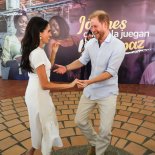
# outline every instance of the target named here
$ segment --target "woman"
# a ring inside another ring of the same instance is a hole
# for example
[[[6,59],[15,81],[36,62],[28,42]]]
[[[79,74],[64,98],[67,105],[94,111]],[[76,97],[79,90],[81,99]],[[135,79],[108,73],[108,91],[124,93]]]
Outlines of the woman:
[[[77,37],[69,35],[69,27],[66,21],[62,17],[58,16],[53,16],[49,21],[50,26],[51,28],[52,38],[49,42],[47,46],[47,51],[46,51],[49,58],[50,60],[51,54],[53,58],[53,56],[51,46],[54,43],[58,41],[60,44],[57,51],[56,52],[55,63],[58,64],[62,65],[66,65],[79,58],[80,57],[80,53],[78,53],[78,48],[79,40]],[[77,71],[72,71],[68,72],[63,75],[58,74],[51,72],[50,80],[53,81],[66,82],[71,81],[76,78],[79,78],[80,74],[80,70],[75,70]]]
[[[22,69],[24,69],[29,72],[29,80],[28,85],[26,90],[25,99],[27,105],[29,116],[30,127],[32,142],[32,147],[28,153],[29,155],[33,155],[35,150],[40,148],[41,145],[41,150],[43,155],[49,155],[51,151],[52,146],[62,146],[61,138],[59,136],[58,122],[57,122],[55,110],[51,97],[49,94],[49,89],[65,89],[74,87],[76,83],[76,80],[71,83],[67,84],[58,84],[51,82],[49,82],[49,78],[50,74],[51,64],[45,53],[44,49],[43,51],[44,44],[48,43],[49,39],[51,36],[50,26],[49,26],[48,22],[40,17],[32,17],[27,26],[25,35],[22,41],[22,54],[21,65]],[[53,53],[57,48],[58,44],[56,42],[53,46]]]
[[[7,76],[5,79],[22,80],[28,79],[28,77],[27,72],[22,71],[19,67],[21,58],[21,41],[24,35],[26,27],[28,22],[28,18],[25,12],[22,12],[22,14],[14,16],[14,24],[16,31],[16,33],[15,34],[10,36],[6,36],[4,41],[2,57],[2,72],[2,74],[4,70],[8,70],[9,71]],[[9,67],[9,70],[8,69]],[[3,75],[2,76],[3,78]]]

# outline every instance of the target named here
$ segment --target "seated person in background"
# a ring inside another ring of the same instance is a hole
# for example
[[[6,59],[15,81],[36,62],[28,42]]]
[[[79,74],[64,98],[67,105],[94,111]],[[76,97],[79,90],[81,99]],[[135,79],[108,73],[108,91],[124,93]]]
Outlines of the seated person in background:
[[[144,71],[141,78],[140,83],[141,84],[148,84],[155,85],[155,61],[154,61],[148,65]]]
[[[81,40],[79,44],[78,52],[81,53],[81,56],[85,48],[86,43],[91,39],[94,37],[92,31],[90,30],[88,30],[87,34],[86,32],[86,37]],[[91,61],[89,61],[85,67],[84,65],[81,69],[81,72],[80,79],[85,80],[83,79],[88,79],[90,75],[91,71]]]
[[[14,18],[14,25],[16,29],[16,33],[14,35],[6,36],[4,40],[3,50],[1,58],[2,60],[2,77],[3,79],[3,74],[5,69],[9,68],[8,73],[8,79],[18,80],[27,79],[28,79],[28,77],[27,72],[26,72],[19,67],[20,66],[21,56],[21,41],[24,35],[26,27],[28,22],[28,18],[25,12],[22,12],[22,15],[15,15]]]
[[[51,29],[52,37],[47,46],[45,50],[46,50],[47,55],[53,65],[54,61],[55,63],[56,64],[60,64],[65,66],[66,65],[79,58],[80,56],[80,54],[78,52],[78,47],[79,39],[76,37],[69,34],[69,27],[65,19],[59,16],[53,16],[49,21],[49,22]],[[68,72],[63,75],[58,74],[51,71],[50,80],[51,81],[65,82],[69,82],[73,80],[74,79],[79,78],[80,74],[80,70],[75,70],[77,71],[72,71]],[[51,53],[53,52],[51,46],[51,45],[56,42],[59,42],[59,46],[56,52],[57,53]]]
[[[137,84],[139,83],[144,69],[143,64],[143,60],[144,58],[143,53],[133,53],[131,54],[126,54],[124,59],[119,70],[119,74],[118,74],[119,76],[118,77],[119,83],[132,84]]]

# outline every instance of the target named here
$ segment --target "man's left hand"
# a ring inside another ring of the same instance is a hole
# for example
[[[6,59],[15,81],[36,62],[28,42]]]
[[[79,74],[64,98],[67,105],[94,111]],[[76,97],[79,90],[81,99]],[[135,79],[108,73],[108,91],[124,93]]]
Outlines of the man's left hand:
[[[77,83],[77,87],[80,88],[84,88],[88,86],[89,82],[89,80],[78,80]]]

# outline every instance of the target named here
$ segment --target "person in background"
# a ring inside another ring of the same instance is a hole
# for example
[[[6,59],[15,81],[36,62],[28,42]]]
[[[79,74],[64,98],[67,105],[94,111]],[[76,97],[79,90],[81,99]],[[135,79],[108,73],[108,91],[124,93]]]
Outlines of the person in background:
[[[148,84],[155,85],[155,74],[154,70],[155,66],[155,49],[154,51],[155,47],[154,49],[153,47],[151,52],[150,50],[148,53],[145,53],[143,61],[144,69],[144,71],[141,77],[140,84]],[[152,45],[154,48],[155,44],[152,44]]]
[[[75,122],[81,130],[88,140],[92,147],[88,151],[87,155],[104,155],[105,151],[110,144],[111,136],[111,131],[115,113],[116,109],[116,104],[118,92],[118,70],[123,60],[125,53],[125,46],[123,42],[112,35],[109,30],[109,16],[105,11],[101,10],[97,10],[92,13],[89,17],[90,18],[91,30],[96,38],[91,39],[86,45],[85,49],[81,57],[70,64],[65,66],[57,65],[58,68],[53,71],[61,74],[74,69],[80,68],[85,65],[91,60],[92,66],[91,74],[88,80],[79,80],[78,82],[83,85],[84,90],[80,100],[75,118]],[[89,120],[89,113],[94,109],[97,104],[99,108],[100,120],[99,133],[96,133],[91,124]]]
[[[69,27],[65,19],[60,16],[54,16],[50,18],[49,22],[51,29],[52,37],[47,45],[46,50],[48,57],[51,61],[55,61],[55,64],[68,65],[66,64],[70,63],[80,57],[80,55],[78,52],[78,47],[79,39],[75,36],[70,35],[69,32]],[[77,71],[71,71],[62,75],[55,73],[52,70],[51,73],[50,80],[52,81],[63,82],[67,82],[71,81],[76,78],[79,78],[80,74],[80,70],[75,70]],[[54,55],[52,52],[51,45],[56,42],[59,42],[59,45],[54,58]],[[53,68],[55,67],[54,65]]]
[[[91,30],[88,30],[87,34],[86,32],[86,37],[81,40],[80,41],[79,45],[78,52],[81,53],[81,56],[85,48],[86,43],[91,39],[94,37]],[[82,67],[81,70],[80,79],[85,80],[83,79],[88,79],[90,75],[91,71],[91,62],[88,62],[87,65]]]
[[[32,17],[27,26],[26,30],[25,35],[22,41],[22,51],[21,68],[29,72],[29,78],[28,85],[26,89],[25,97],[25,101],[28,109],[30,128],[31,133],[32,147],[27,153],[29,155],[33,155],[36,149],[38,149],[41,147],[42,155],[50,155],[52,146],[56,146],[61,147],[62,143],[61,139],[59,135],[59,129],[57,120],[56,115],[55,108],[50,95],[50,90],[59,89],[64,89],[71,88],[75,86],[77,80],[75,80],[71,83],[65,84],[57,84],[49,81],[50,74],[51,64],[43,48],[45,43],[47,44],[51,36],[51,30],[49,25],[47,21],[40,17]],[[54,53],[59,45],[55,42],[51,47]]]
[[[19,67],[21,59],[21,41],[24,35],[26,27],[28,22],[28,18],[26,14],[26,12],[22,11],[19,15],[15,15],[14,18],[14,24],[16,31],[16,32],[14,35],[6,36],[4,42],[2,56],[1,55],[2,63],[2,69],[6,69],[9,68],[9,72],[7,73],[8,75],[8,79],[17,80],[23,80],[28,79],[28,77],[27,72],[21,70],[21,68]],[[2,72],[3,74],[3,71]],[[2,76],[3,78],[3,75]]]
[[[148,84],[155,85],[155,61],[152,62],[147,66],[142,75],[140,82],[140,84]]]
[[[126,53],[126,54],[123,61],[121,66],[120,67],[118,75],[119,79],[118,78],[119,82],[120,83],[131,84],[135,84],[139,83],[140,80],[144,69],[143,60],[144,58],[143,53]]]

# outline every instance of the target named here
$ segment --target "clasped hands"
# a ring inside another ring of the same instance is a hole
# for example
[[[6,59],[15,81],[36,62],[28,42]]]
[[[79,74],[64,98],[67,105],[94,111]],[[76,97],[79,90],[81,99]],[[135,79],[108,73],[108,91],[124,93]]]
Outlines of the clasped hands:
[[[78,88],[86,88],[84,87],[88,86],[89,82],[89,80],[83,80],[75,79],[72,83],[71,81],[71,85],[73,88],[76,84]],[[55,69],[52,71],[59,74],[63,74],[67,72],[68,71],[66,66],[62,66],[62,65],[55,64],[54,67]]]
[[[86,88],[84,87],[88,86],[88,80],[82,80],[76,79],[72,82],[71,83],[71,84],[73,88],[76,84],[78,88]]]

